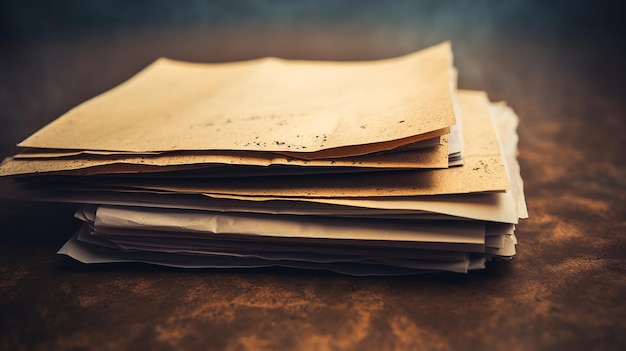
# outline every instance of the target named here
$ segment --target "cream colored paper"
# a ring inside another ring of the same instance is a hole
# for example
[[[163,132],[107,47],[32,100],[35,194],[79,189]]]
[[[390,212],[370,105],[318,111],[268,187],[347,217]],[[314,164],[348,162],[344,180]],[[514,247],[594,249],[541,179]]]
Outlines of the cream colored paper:
[[[199,234],[205,237],[237,235],[268,237],[365,240],[444,243],[483,245],[485,238],[485,223],[467,221],[461,222],[421,222],[362,220],[307,216],[309,217],[244,214],[225,214],[203,211],[176,210],[141,208],[132,208],[100,206],[97,211],[94,226],[95,230],[106,232],[106,228],[115,229],[126,229],[119,232],[120,234],[127,233],[131,230],[156,231]]]
[[[519,119],[515,112],[503,102],[492,104],[492,116],[495,123],[499,130],[501,147],[506,161],[505,165],[511,182],[511,187],[517,201],[517,208],[520,218],[528,218],[528,212],[526,204],[523,185],[523,181],[521,176],[519,163],[517,159],[518,150],[517,146],[518,142],[518,135],[516,130],[519,122]]]
[[[425,133],[446,134],[455,122],[451,92],[452,62],[451,45],[447,42],[409,55],[385,60],[365,62],[331,62],[289,61],[271,58],[242,62],[215,64],[187,63],[161,59],[121,85],[76,107],[18,145],[24,147],[65,149],[143,152],[185,150],[236,150],[296,153],[303,158],[335,157],[365,154],[384,150],[423,139]]]
[[[81,220],[90,224],[92,235],[81,235],[79,240],[106,247],[119,248],[125,243],[137,247],[141,245],[163,252],[179,252],[183,250],[188,253],[214,253],[219,251],[223,254],[235,256],[241,252],[248,256],[262,257],[267,253],[278,253],[295,255],[293,259],[303,258],[309,254],[320,255],[330,258],[335,262],[349,260],[356,258],[362,259],[366,258],[383,257],[408,258],[433,261],[466,261],[468,254],[461,251],[449,251],[418,249],[407,247],[400,247],[386,248],[386,252],[381,252],[381,245],[359,245],[359,241],[343,241],[343,245],[315,244],[306,244],[306,250],[291,245],[289,241],[280,239],[274,240],[229,240],[227,236],[220,236],[179,232],[175,236],[168,232],[156,231],[142,231],[108,228],[103,231],[95,232],[93,226],[98,206],[85,206],[77,211],[75,216]],[[110,231],[111,235],[104,232]]]
[[[303,198],[247,197],[228,195],[206,195],[218,199],[228,199],[239,200],[243,203],[248,203],[248,210],[251,211],[256,208],[258,212],[264,208],[262,202],[269,201],[283,201],[284,211],[296,211],[301,208],[301,214],[307,211],[327,215],[341,214],[340,210],[331,207],[327,210],[314,206],[314,204],[323,204],[343,206],[345,213],[355,215],[361,213],[373,216],[385,214],[402,214],[426,212],[442,214],[455,217],[477,220],[511,223],[517,223],[520,216],[516,210],[516,201],[511,190],[508,190],[504,193],[474,194],[461,194],[446,196],[394,197],[384,198]],[[277,209],[270,207],[265,211],[277,211]],[[307,210],[307,204],[312,204],[311,209]]]

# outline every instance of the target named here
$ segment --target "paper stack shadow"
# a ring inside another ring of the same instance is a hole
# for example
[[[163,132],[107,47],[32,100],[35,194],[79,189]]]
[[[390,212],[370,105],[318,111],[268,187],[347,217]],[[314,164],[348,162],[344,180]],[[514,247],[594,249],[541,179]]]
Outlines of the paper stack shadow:
[[[485,268],[486,261],[508,259],[515,255],[517,221],[528,217],[517,156],[517,116],[505,103],[491,103],[484,92],[457,90],[450,44],[446,42],[402,57],[375,61],[347,62],[293,61],[271,58],[219,64],[191,63],[160,59],[118,87],[82,103],[20,143],[21,153],[5,159],[0,168],[0,175],[6,195],[26,199],[80,203],[76,216],[85,224],[58,252],[85,263],[140,262],[186,268],[246,268],[279,266],[332,271],[354,275],[400,275],[442,271],[463,272]]]

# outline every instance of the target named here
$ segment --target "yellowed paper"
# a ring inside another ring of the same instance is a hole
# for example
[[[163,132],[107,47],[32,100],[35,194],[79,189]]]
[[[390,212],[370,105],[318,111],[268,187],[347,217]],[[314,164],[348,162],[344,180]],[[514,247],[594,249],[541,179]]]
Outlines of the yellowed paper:
[[[432,195],[495,191],[502,192],[509,189],[509,181],[504,167],[504,163],[494,125],[491,119],[489,102],[484,92],[460,91],[457,95],[463,121],[463,129],[466,156],[464,166],[437,170],[413,170],[389,172],[372,172],[360,174],[337,174],[291,177],[260,177],[251,182],[243,183],[238,180],[215,181],[200,183],[189,182],[167,185],[160,182],[151,184],[147,181],[142,180],[138,187],[182,193],[195,193],[290,197],[366,197]]]
[[[164,154],[161,152],[137,152],[115,151],[85,150],[50,149],[26,148],[19,153],[12,156],[17,159],[44,159],[59,158],[79,156],[99,156],[107,157],[111,156],[115,157],[126,156],[136,156],[157,155]]]
[[[72,195],[73,201],[89,203],[112,203],[131,206],[144,206],[148,204],[171,208],[181,208],[210,210],[261,213],[351,216],[364,215],[371,217],[404,214],[414,216],[418,213],[439,213],[459,217],[494,222],[517,223],[519,218],[527,218],[528,214],[523,196],[523,189],[515,186],[503,193],[470,194],[464,195],[372,198],[291,198],[209,194],[212,199],[206,202],[197,198],[164,196],[153,197],[151,191],[89,186],[84,188],[77,184],[68,188],[54,189],[65,196],[70,192],[88,191],[88,196]],[[513,185],[521,181],[519,174],[519,166],[515,156],[517,140],[516,129],[518,118],[510,108],[501,103],[490,105],[494,118],[500,128],[501,142],[502,149],[506,155],[506,165],[509,170],[508,175]],[[121,192],[134,194],[132,198],[117,196]],[[61,200],[56,198],[41,198],[48,201]],[[221,202],[224,198],[228,202]],[[324,204],[329,207],[320,207]]]
[[[121,85],[74,108],[21,143],[20,147],[141,152],[187,150],[234,150],[279,152],[306,158],[352,156],[384,150],[420,140],[428,133],[432,136],[446,134],[455,121],[451,92],[452,62],[450,44],[446,42],[410,55],[384,60],[364,62],[331,62],[289,61],[271,58],[242,62],[215,64],[187,63],[161,59]]]
[[[306,160],[296,159],[273,153],[259,152],[230,152],[166,153],[154,155],[133,156],[129,155],[106,155],[99,157],[71,154],[67,157],[38,157],[45,154],[35,154],[36,158],[32,159],[25,157],[7,159],[0,167],[0,176],[37,174],[41,175],[52,172],[56,174],[75,175],[87,175],[121,173],[154,172],[172,170],[189,169],[212,168],[207,170],[207,174],[217,166],[229,166],[233,165],[258,166],[283,165],[292,166],[329,167],[384,168],[388,169],[399,168],[446,168],[448,164],[448,136],[441,136],[442,144],[429,148],[382,154],[374,154],[334,159]]]
[[[131,156],[168,156],[187,153],[196,154],[209,155],[214,153],[219,154],[227,153],[228,151],[217,152],[205,151],[185,151],[163,152],[138,152],[116,151],[84,150],[24,148],[12,157],[16,159],[27,159],[32,160],[77,157],[82,157],[88,159],[95,156],[101,157],[110,157],[116,159]],[[443,135],[401,146],[390,151],[391,152],[424,149],[443,144],[442,138],[449,138],[449,135]],[[251,154],[258,154],[262,155],[271,153],[250,151]]]

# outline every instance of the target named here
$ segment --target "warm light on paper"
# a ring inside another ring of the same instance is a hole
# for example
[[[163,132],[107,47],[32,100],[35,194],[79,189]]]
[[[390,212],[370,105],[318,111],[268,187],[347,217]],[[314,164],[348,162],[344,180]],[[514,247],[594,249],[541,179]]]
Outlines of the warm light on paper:
[[[406,56],[376,61],[340,62],[290,61],[272,58],[241,62],[213,64],[190,63],[160,59],[123,84],[78,106],[19,144],[23,147],[63,149],[144,152],[184,150],[234,150],[302,153],[303,158],[335,157],[365,154],[384,150],[448,133],[455,120],[452,97],[452,55],[448,42]]]
[[[502,192],[510,188],[494,124],[491,119],[490,103],[485,93],[473,91],[459,91],[458,97],[463,123],[466,159],[464,166],[438,170],[412,170],[393,172],[372,172],[360,174],[332,174],[291,177],[273,177],[259,178],[252,182],[242,182],[230,179],[206,182],[200,181],[188,181],[173,183],[142,181],[134,186],[149,189],[184,193],[298,197],[375,197],[453,194],[492,191]]]

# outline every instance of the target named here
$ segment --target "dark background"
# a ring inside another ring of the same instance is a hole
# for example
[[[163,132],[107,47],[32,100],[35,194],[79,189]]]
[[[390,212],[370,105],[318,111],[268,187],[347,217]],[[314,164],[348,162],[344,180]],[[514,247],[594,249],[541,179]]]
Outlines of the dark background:
[[[13,153],[11,146],[78,103],[116,85],[161,56],[190,61],[227,61],[269,56],[292,58],[345,60],[382,58],[408,53],[445,40],[451,40],[460,72],[460,87],[486,90],[486,79],[511,89],[511,94],[532,94],[539,90],[532,81],[525,80],[521,68],[510,64],[509,56],[524,55],[530,45],[542,45],[542,50],[533,54],[526,63],[536,74],[557,76],[561,70],[581,78],[576,84],[584,84],[598,94],[624,89],[624,55],[625,11],[620,2],[588,1],[336,1],[206,1],[192,0],[170,1],[66,1],[25,1],[0,2],[0,42],[2,46],[0,73],[0,102],[3,128],[0,147]],[[506,72],[491,69],[493,65],[509,66]],[[559,89],[571,91],[573,87],[558,85]],[[507,98],[504,93],[496,98]]]
[[[175,1],[40,1],[0,1],[0,155],[17,153],[16,143],[81,102],[117,85],[159,57],[202,62],[218,62],[270,56],[305,59],[356,60],[384,58],[408,53],[447,40],[452,41],[460,88],[485,90],[493,101],[506,100],[520,116],[520,160],[531,218],[517,226],[519,254],[512,260],[473,274],[399,278],[358,278],[294,270],[222,271],[177,271],[137,265],[82,266],[54,253],[79,225],[72,217],[74,206],[0,199],[0,349],[14,350],[93,349],[405,349],[616,350],[626,348],[626,71],[624,6],[618,1]]]

